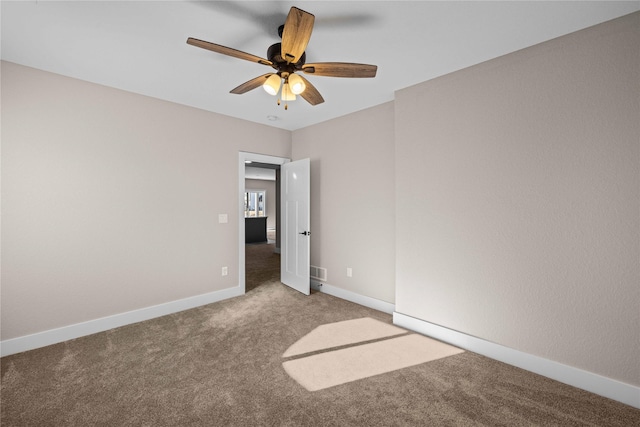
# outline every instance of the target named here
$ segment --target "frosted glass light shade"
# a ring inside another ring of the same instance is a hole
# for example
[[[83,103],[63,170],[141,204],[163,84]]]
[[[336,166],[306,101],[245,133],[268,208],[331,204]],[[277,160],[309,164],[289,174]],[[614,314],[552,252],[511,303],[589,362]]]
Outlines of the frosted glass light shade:
[[[268,77],[263,85],[264,90],[271,95],[277,95],[278,92],[280,88],[281,80],[280,76],[276,74],[273,74],[269,77]]]
[[[288,81],[290,89],[292,93],[297,95],[302,93],[305,90],[306,86],[304,81],[299,75],[295,74],[291,74],[288,78]]]
[[[296,95],[292,92],[288,83],[283,84],[282,93],[282,100],[285,101],[293,101],[296,99]]]

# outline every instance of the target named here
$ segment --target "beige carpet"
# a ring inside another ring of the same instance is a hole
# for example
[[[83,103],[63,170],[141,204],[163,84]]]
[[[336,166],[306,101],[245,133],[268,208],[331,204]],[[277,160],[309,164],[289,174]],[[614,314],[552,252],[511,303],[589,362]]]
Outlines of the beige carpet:
[[[359,380],[413,366],[461,353],[463,350],[435,340],[416,334],[411,334],[403,336],[323,353],[284,362],[283,366],[286,372],[308,391],[316,391]]]
[[[1,427],[48,426],[244,426],[590,426],[640,426],[640,410],[589,393],[467,351],[454,355],[312,392],[307,391],[284,371],[282,355],[299,340],[322,325],[368,317],[390,325],[392,316],[321,293],[305,296],[275,281],[264,279],[244,296],[35,350],[1,358]],[[265,277],[270,277],[276,257],[265,248],[263,256],[267,266]],[[257,261],[247,275],[258,279],[261,275]]]
[[[275,244],[260,243],[258,244],[245,244],[245,291],[250,292],[262,284],[280,280],[280,254],[275,252]]]

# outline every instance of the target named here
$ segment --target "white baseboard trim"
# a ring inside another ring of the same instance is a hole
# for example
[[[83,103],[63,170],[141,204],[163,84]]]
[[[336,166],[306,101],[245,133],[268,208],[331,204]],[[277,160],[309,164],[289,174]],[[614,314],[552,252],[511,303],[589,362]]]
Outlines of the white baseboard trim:
[[[123,326],[163,316],[238,296],[245,294],[243,289],[238,286],[235,287],[182,299],[136,310],[96,319],[29,335],[6,340],[0,342],[0,357],[5,356],[39,348],[77,338]]]
[[[393,312],[393,323],[398,326],[406,328],[450,344],[535,373],[584,390],[615,400],[640,409],[640,387],[635,386],[537,356],[529,354],[459,332],[422,320],[399,313]]]
[[[311,288],[318,291],[364,306],[380,311],[391,314],[395,312],[395,305],[390,303],[373,298],[365,296],[324,283],[315,280],[311,280]]]

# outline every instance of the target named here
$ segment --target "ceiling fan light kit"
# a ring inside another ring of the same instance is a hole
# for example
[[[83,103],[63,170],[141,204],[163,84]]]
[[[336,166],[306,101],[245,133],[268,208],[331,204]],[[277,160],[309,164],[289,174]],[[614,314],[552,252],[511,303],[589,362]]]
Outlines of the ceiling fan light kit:
[[[324,102],[323,98],[315,87],[307,80],[295,72],[331,77],[374,78],[378,67],[374,65],[336,62],[330,62],[306,64],[306,55],[305,50],[310,39],[315,19],[314,15],[292,6],[283,26],[278,29],[282,42],[271,45],[267,52],[267,59],[231,48],[197,39],[191,37],[186,40],[188,44],[222,54],[269,66],[275,69],[276,73],[268,73],[250,80],[231,90],[232,94],[242,94],[261,86],[271,95],[275,96],[280,93],[277,102],[280,106],[280,101],[293,101],[299,95],[313,106]],[[287,103],[283,106],[288,109]]]
[[[299,75],[295,74],[291,74],[288,78],[288,83],[292,92],[297,95],[303,93],[306,88],[306,86],[303,80]]]
[[[269,94],[274,96],[278,94],[281,84],[281,78],[278,74],[273,74],[267,78],[263,85],[264,90]]]

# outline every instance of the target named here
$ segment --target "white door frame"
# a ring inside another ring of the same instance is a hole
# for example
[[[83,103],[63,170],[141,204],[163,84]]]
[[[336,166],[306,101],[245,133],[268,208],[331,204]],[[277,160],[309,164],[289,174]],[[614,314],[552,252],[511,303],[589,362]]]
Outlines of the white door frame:
[[[239,186],[238,199],[239,203],[238,207],[239,241],[239,257],[238,272],[239,282],[238,286],[244,294],[246,288],[245,265],[245,238],[244,215],[245,172],[245,162],[248,161],[271,164],[281,165],[292,161],[288,158],[273,156],[255,153],[243,152],[239,152],[238,169],[238,178]],[[280,246],[284,245],[283,241]]]

